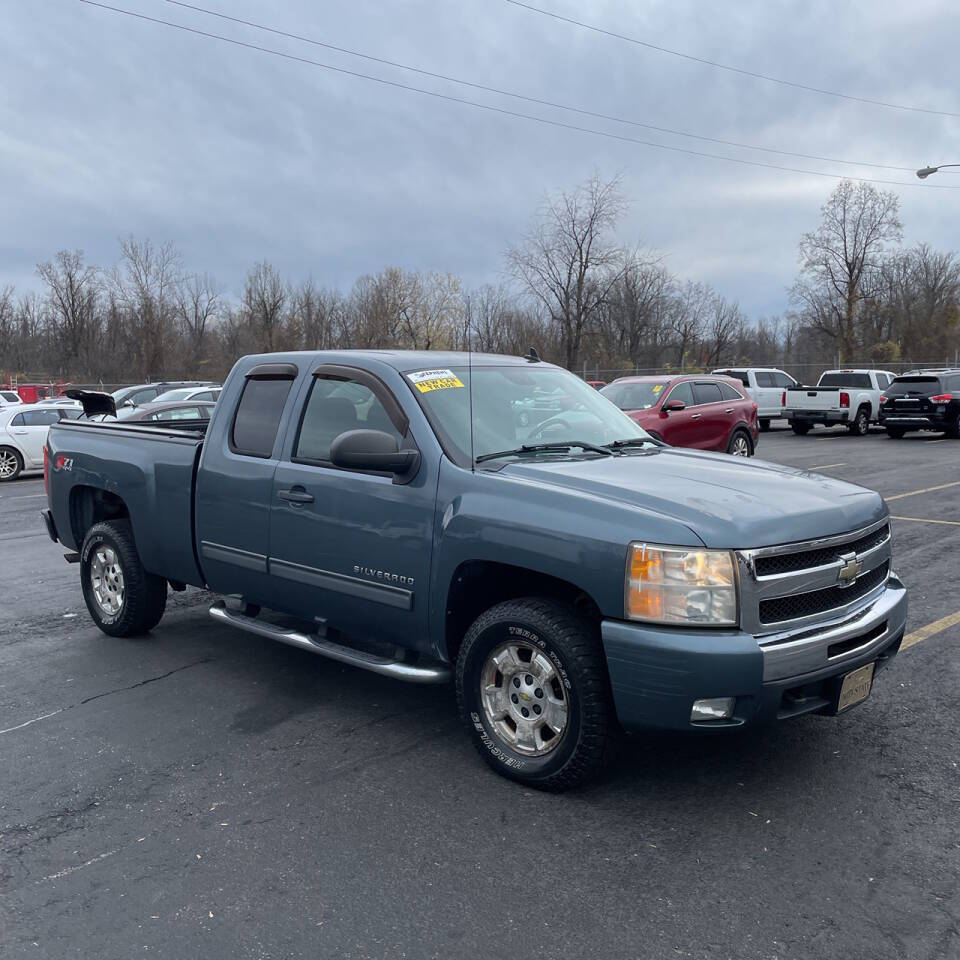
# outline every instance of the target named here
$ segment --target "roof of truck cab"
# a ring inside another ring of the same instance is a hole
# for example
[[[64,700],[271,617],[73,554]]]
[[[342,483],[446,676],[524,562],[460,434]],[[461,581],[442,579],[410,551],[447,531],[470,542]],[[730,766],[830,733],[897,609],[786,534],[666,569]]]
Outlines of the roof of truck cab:
[[[319,360],[327,360],[332,363],[346,363],[350,361],[375,360],[386,364],[401,372],[442,368],[473,366],[508,366],[554,367],[554,365],[542,360],[532,362],[523,357],[484,353],[468,353],[464,351],[412,351],[383,349],[379,350],[355,350],[299,351],[253,355],[244,358],[245,366],[261,363],[280,362],[313,362]]]

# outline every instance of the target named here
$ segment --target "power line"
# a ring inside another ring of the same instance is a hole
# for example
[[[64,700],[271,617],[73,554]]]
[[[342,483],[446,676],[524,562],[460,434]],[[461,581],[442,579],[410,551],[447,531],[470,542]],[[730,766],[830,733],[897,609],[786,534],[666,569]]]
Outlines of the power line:
[[[730,163],[839,180],[849,179],[858,182],[941,190],[956,190],[960,187],[927,183],[847,176],[843,174],[797,168],[694,150],[650,141],[511,110],[394,81],[295,55],[157,18],[92,0],[79,0],[81,3],[210,39],[219,41],[303,64],[317,67],[346,76],[363,79],[393,88],[418,93],[426,96],[544,125],[701,158],[712,159]]]
[[[886,108],[956,118],[960,118],[960,113],[913,106],[843,93],[757,72],[712,60],[669,48],[574,19],[518,0],[506,0],[506,2],[544,16],[655,51],[752,78],[823,95]]]
[[[507,90],[461,79],[353,50],[327,42],[282,30],[222,13],[179,0],[166,0],[171,4],[224,20],[345,54],[443,81],[531,103],[576,113],[581,115],[647,129],[657,132],[721,145],[808,160],[913,173],[916,167],[899,166],[800,153],[691,133],[649,123],[593,111],[521,94]]]

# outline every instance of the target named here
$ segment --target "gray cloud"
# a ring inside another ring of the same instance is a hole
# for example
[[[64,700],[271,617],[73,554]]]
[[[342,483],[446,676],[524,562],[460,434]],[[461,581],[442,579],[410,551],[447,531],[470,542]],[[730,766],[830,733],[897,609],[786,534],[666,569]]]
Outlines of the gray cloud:
[[[234,290],[252,261],[267,257],[292,279],[308,276],[339,287],[388,264],[459,273],[471,284],[500,277],[504,247],[521,234],[544,192],[573,186],[595,170],[608,177],[621,170],[630,205],[619,239],[657,248],[678,274],[708,280],[755,315],[784,310],[799,234],[813,225],[833,180],[700,159],[527,122],[337,74],[131,19],[68,0],[8,8],[0,50],[0,223],[0,282],[35,287],[34,265],[63,247],[82,247],[94,263],[115,260],[118,236],[129,233],[175,242],[192,268],[208,270]],[[309,3],[206,0],[211,8],[390,59],[543,98],[697,133],[796,151],[911,166],[960,160],[960,121],[855,104],[742,78],[589,33],[495,0]],[[788,2],[711,5],[691,0],[629,5],[542,0],[550,9],[706,57],[865,96],[960,112],[953,67],[960,8],[945,2]],[[661,135],[478,93],[220,21],[156,0],[116,0],[118,6],[350,69],[498,106],[678,146],[792,166],[911,181],[913,176],[780,158]],[[899,187],[907,240],[954,246],[960,192]],[[960,185],[960,171],[942,174],[939,183]]]

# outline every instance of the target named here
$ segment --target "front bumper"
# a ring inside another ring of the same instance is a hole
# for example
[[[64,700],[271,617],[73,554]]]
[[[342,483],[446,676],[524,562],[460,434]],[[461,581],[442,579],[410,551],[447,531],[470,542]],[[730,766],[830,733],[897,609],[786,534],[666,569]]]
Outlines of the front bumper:
[[[850,416],[848,409],[841,410],[825,410],[821,411],[803,410],[792,410],[786,415],[788,420],[816,424],[844,424],[849,422]]]
[[[876,660],[878,671],[887,665],[897,652],[903,637],[907,610],[906,589],[892,574],[882,592],[861,608],[841,620],[760,637],[739,631],[673,629],[612,620],[602,622],[602,636],[618,719],[626,730],[651,729],[698,730],[737,727],[809,713],[831,713],[842,677],[858,667]],[[736,697],[734,716],[730,720],[690,723],[690,713],[695,699]]]

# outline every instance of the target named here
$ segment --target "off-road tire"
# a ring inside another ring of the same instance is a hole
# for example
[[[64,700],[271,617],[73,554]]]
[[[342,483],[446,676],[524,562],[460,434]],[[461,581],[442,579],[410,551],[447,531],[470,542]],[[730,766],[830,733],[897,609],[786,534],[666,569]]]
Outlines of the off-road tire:
[[[119,519],[95,524],[88,530],[83,542],[80,559],[81,586],[85,602],[91,617],[100,630],[110,636],[127,637],[140,635],[149,631],[159,623],[165,610],[167,591],[166,579],[147,572],[141,563],[129,521]],[[93,556],[98,547],[104,544],[113,548],[123,575],[124,595],[122,605],[117,613],[111,616],[105,613],[96,600],[91,582],[90,569]]]
[[[7,482],[15,480],[21,473],[24,467],[24,463],[22,455],[14,447],[0,447],[0,451],[8,461],[12,457],[13,463],[13,472],[6,475],[0,474],[0,482]]]
[[[498,774],[538,789],[561,792],[597,778],[611,758],[618,735],[607,667],[597,625],[580,616],[571,605],[547,599],[525,598],[503,602],[482,613],[466,632],[456,663],[456,689],[459,712],[467,731],[482,757]],[[491,653],[500,645],[511,639],[534,646],[548,656],[562,680],[569,713],[562,740],[545,756],[535,757],[513,750],[490,725],[484,710],[480,690],[484,664]]]
[[[856,415],[853,421],[848,424],[848,429],[851,434],[855,436],[864,436],[869,433],[870,421],[870,408],[866,406],[861,406],[857,411]]]
[[[808,434],[811,428],[811,423],[792,421],[790,425],[794,433],[801,436]]]

